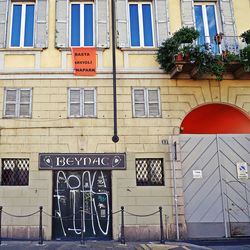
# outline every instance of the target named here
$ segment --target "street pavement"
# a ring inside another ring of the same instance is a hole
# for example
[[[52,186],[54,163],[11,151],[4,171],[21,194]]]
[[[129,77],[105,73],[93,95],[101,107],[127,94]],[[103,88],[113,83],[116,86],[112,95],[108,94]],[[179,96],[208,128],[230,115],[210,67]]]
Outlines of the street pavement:
[[[181,242],[166,242],[165,244],[161,244],[157,242],[149,242],[145,243],[139,242],[128,242],[125,244],[121,244],[116,241],[86,241],[85,244],[81,245],[80,242],[64,241],[44,241],[44,245],[39,245],[38,242],[30,241],[2,241],[2,244],[0,246],[0,250],[42,250],[64,250],[95,249],[102,249],[100,250],[107,249],[115,249],[120,250],[124,249],[145,250],[169,250],[167,249],[176,250],[186,250],[211,249],[203,246],[198,246],[193,244]]]
[[[90,249],[95,250],[102,249],[100,250],[109,249],[107,250],[114,249],[121,250],[125,249],[144,250],[205,250],[250,250],[250,239],[227,239],[223,240],[215,240],[175,241],[166,241],[165,244],[161,244],[158,242],[126,242],[126,244],[121,244],[117,241],[93,241],[89,240],[84,243],[86,244],[80,244],[80,242],[72,241],[44,241],[42,245],[39,245],[37,241],[2,241],[2,244],[0,246],[0,250],[77,250]]]

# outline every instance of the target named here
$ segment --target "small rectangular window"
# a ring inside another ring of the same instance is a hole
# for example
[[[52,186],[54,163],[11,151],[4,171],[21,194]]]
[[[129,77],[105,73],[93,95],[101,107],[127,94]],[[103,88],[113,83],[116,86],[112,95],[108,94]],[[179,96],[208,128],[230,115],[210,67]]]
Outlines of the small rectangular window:
[[[152,4],[150,3],[130,3],[129,5],[130,27],[130,33],[131,37],[130,38],[132,47],[153,47],[154,45],[153,36],[153,32],[152,11]]]
[[[6,186],[24,186],[29,184],[29,159],[2,159],[1,178],[1,185]]]
[[[70,33],[71,31],[70,40],[70,45],[73,47],[81,46],[82,47],[90,46],[90,47],[94,46],[94,12],[93,3],[83,2],[85,3],[71,3],[71,18]]]
[[[13,3],[12,6],[12,11],[11,28],[11,32],[10,47],[33,47],[34,33],[34,15],[35,5],[32,3]]]
[[[164,180],[163,163],[163,159],[157,159],[159,158],[154,159],[144,158],[139,158],[135,160],[136,170],[136,178],[137,186],[163,186],[164,184]]]
[[[4,117],[8,117],[12,118],[19,117],[31,117],[31,110],[32,94],[32,90],[30,89],[5,89],[5,93],[4,110]]]
[[[160,96],[159,89],[143,88],[134,88],[133,91],[133,109],[134,117],[159,117],[160,115]]]
[[[96,115],[96,90],[93,88],[70,88],[69,91],[69,117],[95,117]]]

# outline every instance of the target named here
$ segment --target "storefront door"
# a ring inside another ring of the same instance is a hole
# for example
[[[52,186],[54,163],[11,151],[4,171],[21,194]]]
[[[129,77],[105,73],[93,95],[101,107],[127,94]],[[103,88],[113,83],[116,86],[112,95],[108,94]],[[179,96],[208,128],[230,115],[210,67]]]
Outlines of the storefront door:
[[[111,222],[112,216],[110,215],[111,209],[111,171],[82,171],[78,170],[78,171],[61,170],[53,172],[53,229],[52,227],[53,234],[53,238],[57,240],[64,239],[80,239],[81,235],[81,209],[83,209],[83,229],[86,238],[105,239],[111,239],[111,228],[112,224]]]

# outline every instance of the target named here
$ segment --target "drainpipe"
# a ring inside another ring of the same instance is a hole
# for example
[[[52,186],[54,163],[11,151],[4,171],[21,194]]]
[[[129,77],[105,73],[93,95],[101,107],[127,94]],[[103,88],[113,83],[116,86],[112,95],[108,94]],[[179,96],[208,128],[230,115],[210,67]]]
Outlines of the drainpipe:
[[[112,24],[112,57],[113,75],[113,106],[114,118],[113,116],[114,124],[114,133],[112,139],[113,142],[116,143],[119,141],[119,138],[117,134],[117,105],[116,86],[116,37],[115,18],[115,0],[112,0],[111,2],[111,6]]]
[[[177,160],[177,145],[176,140],[175,142],[172,136],[172,141],[170,145],[171,160],[173,172],[173,176],[174,200],[175,215],[176,233],[176,239],[178,240],[180,239],[179,226],[178,208],[178,198],[177,194],[176,179],[176,174],[175,163]]]

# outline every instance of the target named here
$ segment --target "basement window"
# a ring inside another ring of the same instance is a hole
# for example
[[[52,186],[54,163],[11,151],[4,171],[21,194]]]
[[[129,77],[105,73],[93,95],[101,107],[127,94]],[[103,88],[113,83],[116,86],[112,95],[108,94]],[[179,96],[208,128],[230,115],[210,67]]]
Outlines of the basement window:
[[[4,186],[27,186],[29,182],[29,159],[2,159],[1,178],[1,185]]]
[[[163,164],[163,159],[161,158],[151,158],[153,159],[147,158],[137,158],[135,162],[136,168],[136,178],[137,186],[163,186],[164,184]]]

